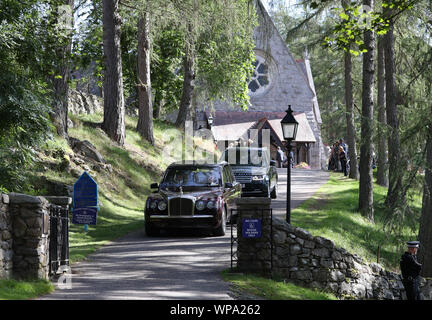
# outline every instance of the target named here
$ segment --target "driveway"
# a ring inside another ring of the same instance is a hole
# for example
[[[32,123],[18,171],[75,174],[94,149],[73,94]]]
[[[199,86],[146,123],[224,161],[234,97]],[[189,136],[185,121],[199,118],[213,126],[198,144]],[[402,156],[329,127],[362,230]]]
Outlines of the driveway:
[[[224,299],[231,299],[229,284],[221,279],[220,272],[230,267],[230,233],[223,237],[215,237],[186,234],[182,236],[165,235],[154,238],[147,238],[143,231],[136,231],[103,247],[83,261],[72,266],[72,289],[58,289],[52,294],[40,298],[44,299],[116,299],[179,299],[183,300],[190,299],[204,300],[211,299],[219,300]],[[320,186],[328,180],[328,173],[320,171],[299,169],[292,172],[292,208],[296,207],[302,202],[313,195]],[[278,199],[272,201],[275,215],[284,217],[286,204],[286,169],[278,169],[279,175],[279,190]]]
[[[329,172],[320,170],[292,169],[291,176],[291,208],[292,210],[299,206],[303,202],[313,196],[319,188],[329,180]],[[287,168],[277,168],[279,180],[278,185],[278,198],[272,200],[273,215],[283,218],[285,218],[286,212],[286,196]]]

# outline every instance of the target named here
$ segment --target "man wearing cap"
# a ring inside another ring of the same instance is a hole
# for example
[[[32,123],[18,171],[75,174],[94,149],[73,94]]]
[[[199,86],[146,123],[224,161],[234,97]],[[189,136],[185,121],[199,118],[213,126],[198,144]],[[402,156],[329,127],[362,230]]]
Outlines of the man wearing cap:
[[[419,247],[419,241],[411,241],[407,243],[408,247],[408,251],[403,254],[401,258],[400,265],[403,280],[402,280],[406,293],[408,300],[420,300],[419,283],[419,277],[422,266],[421,264],[417,262],[416,254]]]

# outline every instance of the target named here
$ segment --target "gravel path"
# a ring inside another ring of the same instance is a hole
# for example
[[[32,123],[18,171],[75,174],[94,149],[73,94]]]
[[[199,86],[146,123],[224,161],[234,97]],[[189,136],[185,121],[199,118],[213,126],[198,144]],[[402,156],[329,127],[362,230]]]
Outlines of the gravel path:
[[[72,289],[58,289],[53,293],[39,299],[83,299],[87,300],[96,299],[182,299],[214,300],[231,299],[239,295],[231,292],[230,285],[221,279],[220,272],[230,267],[230,233],[223,237],[214,237],[203,235],[186,234],[182,235],[165,235],[154,238],[147,238],[142,230],[130,234],[103,247],[83,261],[72,266]],[[293,208],[314,194],[319,187],[328,180],[328,173],[322,171],[306,170],[293,170],[292,177],[292,204]],[[286,169],[279,169],[279,192],[278,199],[272,201],[274,214],[282,217],[285,213],[286,200]]]

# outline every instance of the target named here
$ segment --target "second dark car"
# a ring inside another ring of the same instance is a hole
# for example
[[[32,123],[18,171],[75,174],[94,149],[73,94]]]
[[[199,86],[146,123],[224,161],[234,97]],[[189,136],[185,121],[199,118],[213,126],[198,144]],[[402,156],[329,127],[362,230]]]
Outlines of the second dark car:
[[[269,152],[267,148],[251,147],[233,147],[225,150],[219,160],[228,162],[232,168],[236,181],[242,184],[242,196],[247,197],[252,196],[277,198],[277,190],[278,176],[275,161],[271,160]]]

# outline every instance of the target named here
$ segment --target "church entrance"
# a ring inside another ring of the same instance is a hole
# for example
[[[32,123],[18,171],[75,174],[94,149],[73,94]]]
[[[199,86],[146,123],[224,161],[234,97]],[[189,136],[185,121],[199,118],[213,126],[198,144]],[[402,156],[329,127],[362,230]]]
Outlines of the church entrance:
[[[297,148],[296,160],[296,164],[298,164],[302,162],[309,164],[310,159],[309,154],[309,148],[308,144],[304,143],[298,143]]]

